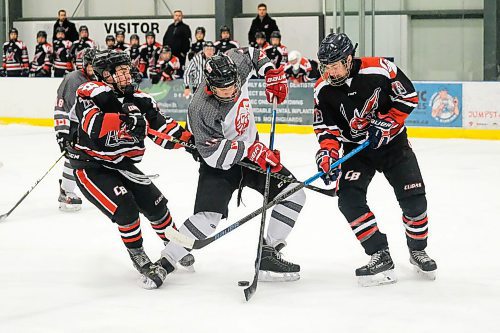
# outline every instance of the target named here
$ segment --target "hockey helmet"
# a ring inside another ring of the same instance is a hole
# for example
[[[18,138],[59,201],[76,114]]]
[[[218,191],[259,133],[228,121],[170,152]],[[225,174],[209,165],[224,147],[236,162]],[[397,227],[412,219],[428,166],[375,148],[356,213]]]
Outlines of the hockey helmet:
[[[255,39],[260,39],[258,38],[266,39],[266,37],[265,32],[261,31],[259,31],[255,33]]]
[[[37,38],[42,37],[47,38],[47,34],[46,31],[40,30],[42,31],[38,31],[36,38],[37,36]]]
[[[12,27],[9,31],[9,34],[14,33],[18,35],[18,29],[13,27],[13,29]]]
[[[156,36],[154,32],[150,31],[148,31],[145,35],[146,38],[150,36],[153,36],[151,37],[156,38]]]
[[[115,37],[112,35],[107,35],[105,39],[106,43],[109,41],[111,41],[115,42]]]
[[[140,39],[138,35],[137,34],[133,34],[130,36],[130,40],[135,40],[140,41]]]
[[[66,34],[66,31],[64,27],[57,27],[55,31],[57,36],[58,33],[62,33]]]
[[[224,25],[220,27],[220,33],[225,32],[231,33],[231,32],[230,28],[226,25]]]
[[[115,36],[125,36],[125,31],[123,30],[118,30],[115,32]]]
[[[114,50],[103,50],[96,53],[93,59],[92,64],[95,73],[98,78],[104,82],[113,86],[115,90],[126,94],[134,91],[132,84],[132,80],[130,72],[131,62],[130,55],[126,52],[118,52]],[[128,66],[128,73],[118,74],[116,70],[117,66]],[[111,77],[114,81],[112,82],[107,81]],[[105,71],[110,74],[105,75]]]
[[[281,39],[281,35],[280,31],[276,30],[277,31],[273,31],[270,36],[270,38],[276,38]]]
[[[196,34],[199,32],[203,33],[204,36],[206,33],[206,32],[205,28],[200,26],[201,27],[197,27],[195,31],[195,35]]]
[[[230,57],[225,54],[219,54],[207,59],[204,68],[204,74],[206,83],[208,88],[213,94],[215,98],[221,102],[231,102],[240,94],[240,82],[236,64],[233,61]],[[234,86],[234,91],[228,96],[223,96],[219,95],[217,90],[231,87]]]
[[[79,32],[85,31],[88,32],[88,27],[86,25],[82,25],[81,27],[80,25]]]
[[[86,68],[88,64],[89,65],[92,65],[93,60],[96,54],[96,49],[94,48],[85,48],[83,54],[83,68]]]
[[[342,85],[349,76],[350,70],[353,64],[347,62],[348,56],[354,56],[357,45],[354,47],[348,36],[344,33],[331,33],[322,40],[317,55],[320,62],[320,71],[323,78],[330,84],[335,86]],[[346,68],[347,74],[336,77],[333,77],[326,72],[326,66],[333,63],[341,61],[342,65]]]

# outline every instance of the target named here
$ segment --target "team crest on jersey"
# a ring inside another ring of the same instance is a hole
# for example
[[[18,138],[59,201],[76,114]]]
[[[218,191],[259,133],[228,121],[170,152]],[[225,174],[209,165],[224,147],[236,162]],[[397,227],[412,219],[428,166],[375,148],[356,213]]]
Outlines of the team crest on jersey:
[[[134,137],[133,137],[125,131],[112,131],[107,134],[106,141],[106,146],[109,147],[115,147],[123,145],[134,145],[138,143],[140,141]]]
[[[238,135],[242,135],[246,130],[248,127],[250,123],[250,102],[248,98],[243,98],[240,102],[238,106],[236,111],[237,111],[235,119],[235,128]]]
[[[351,132],[354,137],[365,134],[358,133],[360,132],[364,132],[369,125],[372,118],[375,112],[378,107],[379,95],[381,88],[380,87],[375,89],[374,93],[372,95],[365,103],[362,110],[360,111],[356,108],[354,111],[354,116],[349,123],[351,128]],[[345,110],[342,104],[341,108],[342,112],[347,119],[348,119],[345,113]]]

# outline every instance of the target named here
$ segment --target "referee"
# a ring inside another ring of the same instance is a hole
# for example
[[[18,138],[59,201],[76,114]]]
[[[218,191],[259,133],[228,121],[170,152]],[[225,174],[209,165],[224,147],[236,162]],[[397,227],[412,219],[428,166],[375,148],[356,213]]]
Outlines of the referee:
[[[203,79],[203,70],[206,60],[212,57],[216,53],[216,49],[212,41],[205,41],[203,47],[202,51],[194,56],[189,63],[184,75],[184,87],[185,85],[184,96],[187,98],[190,94],[195,92],[197,88]]]

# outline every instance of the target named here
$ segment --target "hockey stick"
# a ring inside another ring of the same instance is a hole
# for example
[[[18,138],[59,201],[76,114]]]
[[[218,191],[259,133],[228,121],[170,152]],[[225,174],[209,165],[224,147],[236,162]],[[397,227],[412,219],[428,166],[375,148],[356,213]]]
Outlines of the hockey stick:
[[[45,177],[55,166],[65,155],[64,151],[59,157],[51,166],[40,179],[38,179],[35,183],[21,198],[7,213],[0,215],[0,222],[6,219],[21,203],[34,189]]]
[[[165,133],[159,132],[148,127],[148,134],[155,136],[164,140],[170,141],[188,148],[196,149],[196,146],[180,140],[176,138]],[[333,197],[336,196],[336,189],[325,189],[311,185],[304,186],[309,189],[325,195]],[[237,163],[242,166],[257,172],[265,174],[267,170],[264,170],[257,166],[246,162],[241,161]],[[285,176],[278,173],[272,173],[271,177],[284,181],[288,183],[299,183],[299,181],[294,178],[289,178]]]
[[[261,221],[259,237],[258,244],[257,253],[255,261],[255,270],[254,277],[252,283],[248,287],[244,289],[244,293],[246,301],[249,301],[256,291],[257,287],[259,273],[264,239],[264,235],[267,211],[266,207],[268,202],[270,189],[271,175],[271,165],[268,165],[266,171],[266,175],[262,209]],[[270,134],[270,139],[269,148],[272,152],[274,149],[274,143],[277,108],[277,99],[273,97],[272,110],[272,116]]]
[[[205,239],[197,239],[191,238],[183,234],[172,228],[167,228],[165,231],[165,235],[167,239],[176,243],[188,249],[200,249],[231,232],[252,219],[257,216],[262,212],[263,208],[261,207],[217,233]],[[285,199],[319,178],[325,173],[321,172],[318,172],[303,182],[299,183],[296,187],[276,197],[265,206],[267,210]],[[341,158],[331,166],[331,170],[337,167],[344,162],[367,147],[369,143],[366,140],[366,142],[357,147]]]
[[[200,249],[231,232],[252,219],[257,216],[262,212],[263,208],[260,207],[224,229],[209,237],[204,239],[197,239],[191,238],[183,234],[172,228],[167,228],[165,231],[165,235],[167,239],[176,243],[188,249]],[[325,173],[321,172],[318,172],[303,182],[299,183],[296,187],[276,197],[265,206],[267,210],[285,199],[319,178]],[[357,147],[334,163],[331,167],[332,170],[368,146],[368,140],[366,142]]]

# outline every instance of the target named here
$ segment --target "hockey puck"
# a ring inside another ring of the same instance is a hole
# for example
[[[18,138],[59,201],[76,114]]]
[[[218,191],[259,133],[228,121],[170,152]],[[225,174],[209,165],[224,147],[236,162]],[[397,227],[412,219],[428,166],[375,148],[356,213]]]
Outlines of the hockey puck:
[[[249,286],[250,285],[249,281],[238,281],[238,286],[243,287]]]

